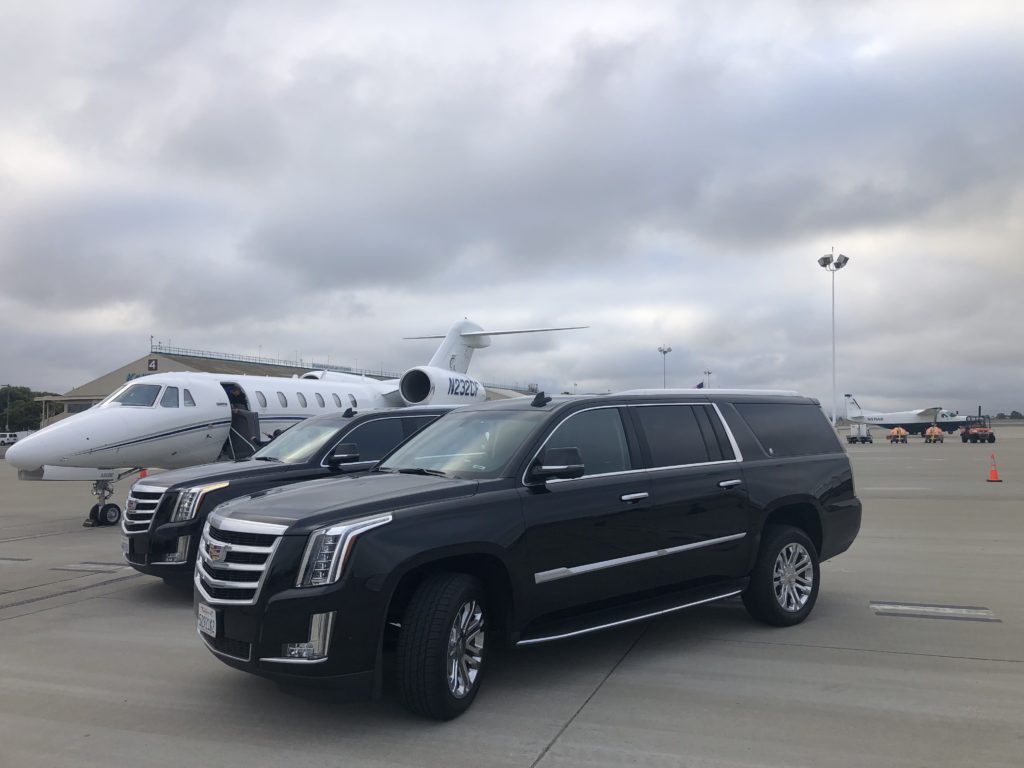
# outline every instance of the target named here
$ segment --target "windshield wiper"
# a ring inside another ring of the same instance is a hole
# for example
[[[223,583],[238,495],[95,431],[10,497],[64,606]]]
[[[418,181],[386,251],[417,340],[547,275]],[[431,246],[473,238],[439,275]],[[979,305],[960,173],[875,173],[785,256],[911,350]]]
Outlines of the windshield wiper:
[[[447,477],[447,473],[439,470],[430,469],[419,467],[413,467],[409,468],[400,468],[396,471],[403,474],[412,474],[434,476]]]
[[[252,460],[263,461],[268,461],[280,463],[281,459],[275,457],[267,456],[254,456]]]

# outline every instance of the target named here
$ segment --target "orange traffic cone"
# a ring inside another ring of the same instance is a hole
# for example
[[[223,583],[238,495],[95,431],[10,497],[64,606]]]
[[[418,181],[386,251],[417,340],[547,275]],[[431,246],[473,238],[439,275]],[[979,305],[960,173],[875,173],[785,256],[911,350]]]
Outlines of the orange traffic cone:
[[[139,478],[142,479],[147,477],[148,475],[148,470],[146,469],[142,469],[139,474]]]
[[[991,464],[988,479],[987,477],[987,482],[1002,482],[998,474],[994,452],[991,455]]]

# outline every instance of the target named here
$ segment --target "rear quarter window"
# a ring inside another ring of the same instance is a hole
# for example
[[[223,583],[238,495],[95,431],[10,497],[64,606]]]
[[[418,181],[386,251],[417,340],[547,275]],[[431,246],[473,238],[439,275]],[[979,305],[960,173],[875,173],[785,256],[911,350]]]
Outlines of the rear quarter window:
[[[751,429],[766,452],[772,457],[787,457],[841,452],[842,448],[831,425],[819,407],[810,403],[736,403],[734,407]]]

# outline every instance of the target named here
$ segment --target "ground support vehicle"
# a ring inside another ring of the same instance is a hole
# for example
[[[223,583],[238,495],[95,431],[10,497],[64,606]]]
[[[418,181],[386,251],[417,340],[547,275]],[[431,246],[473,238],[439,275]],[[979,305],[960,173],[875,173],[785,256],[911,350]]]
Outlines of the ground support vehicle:
[[[126,561],[138,571],[170,581],[180,580],[187,584],[192,577],[200,535],[208,513],[219,504],[235,498],[302,481],[341,476],[368,469],[399,443],[455,406],[429,406],[329,414],[305,420],[285,432],[245,460],[207,464],[165,472],[139,480],[131,488],[122,522],[122,553]]]
[[[14,445],[18,440],[17,434],[12,432],[0,432],[0,447]]]
[[[206,521],[195,575],[194,599],[199,636],[218,658],[235,668],[285,682],[326,682],[365,692],[380,692],[383,649],[393,647],[399,695],[410,710],[439,720],[455,717],[469,707],[487,673],[494,644],[527,645],[554,641],[739,595],[753,617],[776,626],[796,625],[809,615],[819,594],[820,562],[847,550],[859,531],[861,515],[849,459],[817,401],[792,394],[652,390],[591,397],[519,398],[466,406],[431,424],[385,458],[377,468],[346,481],[306,483],[221,505]]]
[[[944,434],[941,428],[934,425],[928,428],[924,433],[925,443],[933,444],[942,443],[944,442]]]
[[[965,443],[993,443],[997,440],[992,428],[988,416],[967,416],[967,422],[961,429],[961,441]]]
[[[847,439],[848,444],[865,443],[873,443],[869,425],[858,423],[852,423],[849,428]]]
[[[908,431],[899,427],[898,427],[891,430],[888,435],[889,442],[892,444],[906,444],[908,441]]]

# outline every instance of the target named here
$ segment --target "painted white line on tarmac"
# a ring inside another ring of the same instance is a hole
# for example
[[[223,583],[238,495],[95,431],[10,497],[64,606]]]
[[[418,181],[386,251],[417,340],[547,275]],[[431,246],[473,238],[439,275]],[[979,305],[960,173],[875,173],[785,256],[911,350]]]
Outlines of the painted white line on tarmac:
[[[925,487],[860,487],[857,491],[864,492],[878,492],[901,491],[927,491],[932,489]]]
[[[960,606],[917,604],[906,604],[871,601],[870,606],[876,615],[918,618],[925,618],[993,622],[1001,622],[989,608],[975,606]]]

